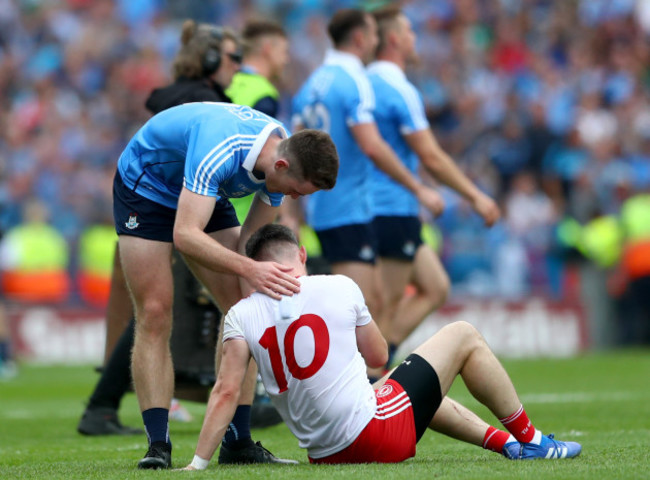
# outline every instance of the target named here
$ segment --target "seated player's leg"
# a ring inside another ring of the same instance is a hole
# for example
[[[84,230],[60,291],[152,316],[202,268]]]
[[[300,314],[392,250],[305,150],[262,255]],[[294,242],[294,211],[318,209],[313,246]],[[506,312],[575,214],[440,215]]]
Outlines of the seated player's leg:
[[[576,456],[581,452],[581,446],[574,442],[558,442],[551,436],[545,437],[530,422],[508,375],[479,332],[471,325],[465,322],[456,322],[446,326],[418,348],[414,352],[404,363],[406,364],[411,360],[417,364],[422,359],[431,366],[438,378],[441,391],[443,395],[447,393],[456,375],[460,374],[471,394],[479,401],[489,408],[521,445],[520,458],[568,458]],[[390,378],[393,378],[401,370],[406,370],[403,363]]]

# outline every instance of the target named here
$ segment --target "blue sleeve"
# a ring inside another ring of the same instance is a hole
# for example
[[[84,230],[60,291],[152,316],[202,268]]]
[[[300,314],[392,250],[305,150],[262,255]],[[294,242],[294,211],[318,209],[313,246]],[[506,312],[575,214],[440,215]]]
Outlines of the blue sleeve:
[[[266,186],[263,186],[261,190],[258,193],[262,201],[268,205],[275,207],[279,206],[283,203],[284,195],[281,193],[272,193],[267,190]]]
[[[197,194],[218,197],[219,184],[237,173],[240,163],[239,158],[242,148],[250,148],[254,142],[256,135],[243,135],[231,129],[224,136],[222,128],[216,136],[214,126],[208,123],[197,123],[191,127],[189,134],[188,147],[185,164],[183,185],[191,191]]]
[[[404,84],[397,92],[395,104],[395,116],[398,121],[399,130],[402,135],[405,135],[429,128],[429,123],[426,117],[423,101],[418,91],[410,84]]]
[[[347,126],[353,126],[357,124],[370,123],[374,122],[373,112],[375,105],[375,100],[373,90],[369,81],[365,75],[356,75],[350,77],[350,87],[345,89],[343,102],[345,110],[345,115]]]

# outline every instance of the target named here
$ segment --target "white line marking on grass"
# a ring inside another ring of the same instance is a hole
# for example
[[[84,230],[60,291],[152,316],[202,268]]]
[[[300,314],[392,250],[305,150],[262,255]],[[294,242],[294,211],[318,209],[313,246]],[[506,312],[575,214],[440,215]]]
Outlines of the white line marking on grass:
[[[619,402],[642,399],[649,397],[645,395],[635,392],[601,392],[597,393],[589,392],[568,392],[564,393],[556,393],[526,394],[520,395],[523,404],[574,403],[588,403],[605,401],[610,402]]]

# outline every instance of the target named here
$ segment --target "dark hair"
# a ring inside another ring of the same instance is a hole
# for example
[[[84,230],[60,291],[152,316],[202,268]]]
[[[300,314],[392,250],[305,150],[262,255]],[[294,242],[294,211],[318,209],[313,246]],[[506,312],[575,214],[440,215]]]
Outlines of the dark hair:
[[[295,177],[310,182],[319,189],[331,189],[335,186],[339,165],[339,157],[335,146],[329,134],[318,130],[304,129],[281,142],[278,148],[278,156],[286,158],[289,162],[289,173]]]
[[[187,20],[182,24],[181,39],[181,47],[173,62],[173,74],[175,79],[182,77],[194,79],[202,78],[209,75],[218,69],[221,44],[225,39],[230,39],[239,46],[241,43],[239,38],[231,29],[208,24],[198,24],[192,20]],[[206,65],[209,67],[206,72]]]
[[[358,9],[341,9],[336,12],[331,19],[328,25],[328,32],[335,47],[338,47],[348,41],[352,32],[358,28],[364,28],[368,26],[367,19],[368,12]]]
[[[260,260],[267,257],[271,248],[284,244],[291,246],[299,247],[299,243],[292,231],[288,227],[278,224],[268,224],[263,226],[253,233],[246,243],[245,250],[246,256],[255,260]]]
[[[372,12],[377,24],[378,29],[379,43],[377,47],[377,52],[381,52],[386,45],[386,36],[390,28],[402,13],[401,8],[397,5],[389,5]]]

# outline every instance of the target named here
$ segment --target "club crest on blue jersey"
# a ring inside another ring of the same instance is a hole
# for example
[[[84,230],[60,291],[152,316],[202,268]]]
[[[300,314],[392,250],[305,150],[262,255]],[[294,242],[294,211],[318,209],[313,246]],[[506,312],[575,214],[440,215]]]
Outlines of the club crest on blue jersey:
[[[129,220],[125,224],[126,228],[132,230],[138,227],[140,225],[137,221],[137,214],[134,214],[129,216]]]

